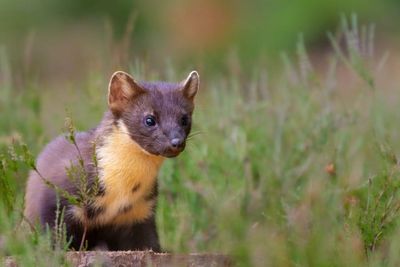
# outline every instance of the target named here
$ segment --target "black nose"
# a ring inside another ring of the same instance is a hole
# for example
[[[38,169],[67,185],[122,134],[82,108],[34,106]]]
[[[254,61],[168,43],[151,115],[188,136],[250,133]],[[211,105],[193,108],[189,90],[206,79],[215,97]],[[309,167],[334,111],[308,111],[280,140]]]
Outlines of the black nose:
[[[180,147],[183,143],[183,139],[179,138],[174,138],[170,140],[172,147],[176,148]]]

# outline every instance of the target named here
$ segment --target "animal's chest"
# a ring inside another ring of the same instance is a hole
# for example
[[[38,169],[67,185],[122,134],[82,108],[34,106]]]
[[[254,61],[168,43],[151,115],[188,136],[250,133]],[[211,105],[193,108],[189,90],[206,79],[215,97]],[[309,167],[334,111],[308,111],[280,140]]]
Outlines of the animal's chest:
[[[163,158],[145,153],[138,145],[130,140],[126,140],[127,136],[116,133],[102,148],[97,151],[100,179],[100,183],[104,189],[101,195],[97,196],[92,203],[85,208],[85,212],[81,210],[77,212],[78,217],[84,220],[90,225],[104,225],[108,224],[117,225],[143,221],[148,218],[153,214],[157,187],[156,176],[163,160]]]
[[[107,186],[104,195],[97,197],[93,205],[93,207],[98,214],[92,218],[94,224],[126,224],[143,221],[152,215],[155,203],[156,181],[156,176],[152,177],[145,177],[145,179],[139,180],[135,183],[122,183],[118,185]]]

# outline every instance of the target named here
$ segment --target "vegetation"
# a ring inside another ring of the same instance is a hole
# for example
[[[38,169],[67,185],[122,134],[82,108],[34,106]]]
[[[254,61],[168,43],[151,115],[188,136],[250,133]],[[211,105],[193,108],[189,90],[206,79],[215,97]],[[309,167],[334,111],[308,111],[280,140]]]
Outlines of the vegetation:
[[[400,167],[397,155],[400,150],[400,100],[388,83],[379,82],[388,69],[372,51],[372,27],[359,27],[354,19],[349,22],[343,19],[341,34],[330,35],[333,54],[327,59],[328,67],[317,67],[311,62],[302,41],[297,47],[297,57],[283,56],[282,74],[272,78],[258,65],[251,74],[233,60],[228,67],[231,73],[210,79],[203,77],[194,119],[196,135],[189,140],[186,151],[176,159],[166,161],[159,176],[160,194],[157,210],[157,222],[162,245],[166,250],[177,252],[224,252],[232,256],[239,266],[398,266],[400,243],[399,213],[400,207]],[[33,82],[22,91],[12,90],[12,83],[3,82],[0,88],[0,139],[2,150],[0,158],[0,257],[14,255],[23,266],[56,266],[62,262],[63,247],[51,248],[49,234],[29,230],[21,226],[23,205],[23,187],[31,164],[25,144],[36,155],[61,127],[65,113],[58,105],[50,104],[58,101],[53,91],[43,90]],[[106,76],[93,75],[77,86],[82,90],[74,91],[75,97],[65,93],[65,103],[78,129],[85,130],[99,122],[105,107]],[[131,64],[130,72],[140,79],[158,79],[179,80],[184,77],[178,69],[167,65],[165,72],[157,76],[142,64]],[[0,69],[9,69],[4,64]]]

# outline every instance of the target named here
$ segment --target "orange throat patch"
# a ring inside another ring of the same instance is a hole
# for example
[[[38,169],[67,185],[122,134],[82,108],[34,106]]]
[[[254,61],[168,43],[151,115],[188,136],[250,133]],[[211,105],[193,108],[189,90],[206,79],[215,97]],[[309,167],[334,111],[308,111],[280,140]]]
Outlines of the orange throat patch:
[[[120,121],[118,125],[114,127],[111,134],[105,138],[103,145],[96,150],[99,170],[100,182],[105,187],[105,193],[101,196],[96,197],[92,208],[98,211],[96,216],[87,217],[81,207],[74,207],[74,215],[91,226],[98,225],[120,225],[143,221],[151,216],[153,213],[155,202],[154,191],[156,184],[156,177],[164,159],[163,157],[150,154],[142,148],[130,138],[125,125]]]

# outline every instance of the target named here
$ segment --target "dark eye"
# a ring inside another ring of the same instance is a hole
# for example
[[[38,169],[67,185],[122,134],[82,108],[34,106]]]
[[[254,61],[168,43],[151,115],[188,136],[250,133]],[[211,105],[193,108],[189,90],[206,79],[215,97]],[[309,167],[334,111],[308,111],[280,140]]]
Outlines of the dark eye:
[[[152,127],[156,125],[156,121],[154,116],[150,115],[149,115],[145,117],[144,122],[146,126],[151,127]]]
[[[189,120],[188,115],[187,117],[186,115],[182,117],[181,120],[181,125],[184,126],[188,126],[189,122]]]

